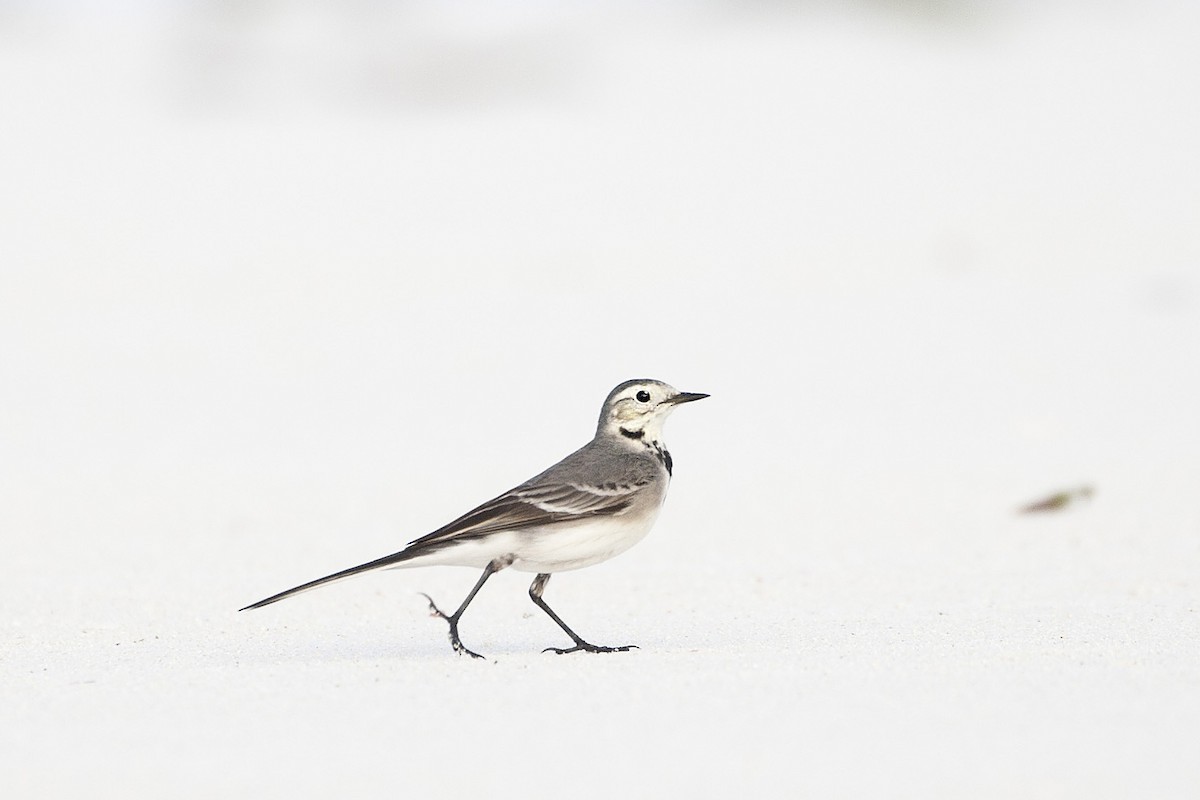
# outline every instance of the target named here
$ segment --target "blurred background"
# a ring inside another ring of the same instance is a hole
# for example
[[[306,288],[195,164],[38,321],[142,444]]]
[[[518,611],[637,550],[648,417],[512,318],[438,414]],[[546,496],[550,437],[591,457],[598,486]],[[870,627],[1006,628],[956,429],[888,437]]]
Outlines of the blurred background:
[[[290,618],[290,649],[359,624],[337,652],[351,661],[444,645],[409,592],[464,593],[475,576],[391,576],[337,588],[283,616],[231,617],[231,610],[303,580],[389,552],[585,443],[606,392],[624,378],[651,376],[713,397],[674,416],[667,433],[677,466],[673,492],[655,535],[626,557],[555,584],[593,619],[562,612],[581,632],[638,603],[677,610],[657,647],[745,652],[772,634],[826,678],[848,652],[874,664],[895,663],[897,618],[942,660],[1009,665],[1025,656],[1067,685],[1079,660],[1174,688],[1156,699],[1108,706],[1029,740],[1028,761],[1083,751],[1132,714],[1129,773],[1114,766],[1089,796],[1148,772],[1172,790],[1171,748],[1144,734],[1182,707],[1193,711],[1200,517],[1200,369],[1200,6],[1185,1],[851,0],[820,2],[85,2],[0,0],[0,601],[10,696],[35,729],[62,685],[39,675],[50,663],[107,676],[112,642],[155,636],[154,660],[203,684],[234,657],[275,665],[268,642]],[[934,746],[905,728],[906,708],[961,700],[874,685],[896,716],[860,709],[877,736]],[[1081,512],[1026,519],[1014,510],[1058,490],[1087,485],[1095,495]],[[526,579],[498,575],[491,624],[519,618]],[[954,739],[964,787],[994,742],[967,734]],[[854,763],[859,738],[790,730],[791,738],[841,749],[828,763]],[[764,707],[796,710],[805,682],[788,671]],[[994,707],[1034,714],[1040,699],[998,692]],[[948,630],[920,627],[948,609],[971,612]],[[524,641],[499,632],[496,641],[523,653],[547,631]],[[947,709],[942,731],[981,729]],[[966,671],[940,677],[968,692],[978,676]],[[1074,637],[1032,625],[1036,616],[1057,618]],[[1001,774],[993,787],[1023,788],[1019,771]],[[256,646],[241,625],[271,632]],[[629,616],[612,638],[640,628]]]
[[[884,501],[899,468],[940,480],[1010,481],[1004,503],[1123,468],[1169,493],[1198,477],[1194,352],[1200,255],[1200,58],[1194,46],[1200,15],[1189,3],[888,2],[753,3],[12,2],[0,4],[0,218],[4,527],[78,537],[104,505],[115,519],[151,514],[154,541],[167,552],[264,514],[425,530],[442,514],[414,512],[396,488],[411,479],[437,510],[521,479],[588,434],[598,401],[618,380],[648,374],[716,397],[692,416],[682,460],[726,458],[727,471],[703,463],[695,478],[737,482],[746,500],[768,490],[816,513],[811,487]],[[954,491],[923,491],[922,503],[957,502]],[[198,516],[197,538],[167,532]],[[120,524],[113,547],[133,536],[139,526]],[[468,488],[435,478],[467,470]]]

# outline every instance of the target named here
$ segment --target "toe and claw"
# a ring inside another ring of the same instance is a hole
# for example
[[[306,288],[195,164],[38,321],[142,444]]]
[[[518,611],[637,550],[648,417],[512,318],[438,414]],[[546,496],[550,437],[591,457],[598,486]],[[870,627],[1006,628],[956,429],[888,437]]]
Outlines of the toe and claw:
[[[458,654],[465,654],[477,659],[481,659],[485,657],[469,649],[462,643],[458,633],[458,614],[447,615],[438,608],[432,598],[428,594],[420,593],[425,597],[429,604],[430,616],[442,619],[449,623],[449,637],[452,648]]]
[[[557,654],[563,654],[582,651],[593,653],[625,652],[639,648],[635,645],[629,645],[612,647],[606,646],[597,646],[580,640],[574,647],[566,648],[560,648],[550,647],[543,650],[542,653],[553,652]]]

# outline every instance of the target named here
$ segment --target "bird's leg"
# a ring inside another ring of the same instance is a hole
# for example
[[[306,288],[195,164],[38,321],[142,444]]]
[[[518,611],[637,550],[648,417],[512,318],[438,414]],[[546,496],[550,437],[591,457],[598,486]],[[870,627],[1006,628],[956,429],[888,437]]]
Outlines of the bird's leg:
[[[467,607],[481,588],[491,575],[510,564],[511,560],[506,563],[501,559],[495,559],[486,566],[482,574],[468,595],[454,613],[448,616],[438,608],[432,599],[428,594],[421,593],[428,600],[431,615],[446,620],[449,625],[449,636],[451,645],[455,652],[460,654],[464,653],[478,659],[485,657],[465,647],[462,643],[458,633],[458,622]]]
[[[575,643],[575,647],[567,648],[546,648],[543,652],[554,652],[560,654],[581,651],[597,653],[604,652],[620,652],[637,649],[635,645],[613,647],[593,645],[585,641],[570,629],[563,621],[548,605],[543,599],[542,595],[550,578],[550,574],[543,573],[537,575],[529,590],[529,595],[533,602],[567,633]]]

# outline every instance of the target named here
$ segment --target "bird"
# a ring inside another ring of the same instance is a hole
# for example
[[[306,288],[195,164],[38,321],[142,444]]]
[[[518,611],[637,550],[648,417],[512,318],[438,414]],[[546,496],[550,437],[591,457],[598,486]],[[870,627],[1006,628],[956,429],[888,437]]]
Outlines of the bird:
[[[604,653],[634,650],[636,645],[606,646],[590,644],[572,630],[547,603],[543,596],[552,574],[596,565],[627,550],[648,535],[664,502],[673,471],[673,460],[663,441],[663,425],[677,406],[709,397],[704,393],[682,392],[659,380],[635,379],[620,383],[606,396],[593,439],[546,470],[389,555],[318,578],[246,606],[241,611],[260,608],[326,584],[375,570],[440,565],[471,567],[483,570],[476,583],[454,613],[446,614],[425,594],[431,616],[448,622],[450,644],[456,654],[484,658],[463,644],[458,625],[464,612],[491,575],[508,568],[536,575],[528,591],[531,600],[573,640],[573,647],[547,647],[543,652],[568,653],[577,652]]]

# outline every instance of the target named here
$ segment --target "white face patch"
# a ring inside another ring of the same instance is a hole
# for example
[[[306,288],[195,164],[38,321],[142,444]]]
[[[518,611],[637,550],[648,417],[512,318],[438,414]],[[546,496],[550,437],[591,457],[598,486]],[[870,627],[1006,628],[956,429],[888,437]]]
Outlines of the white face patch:
[[[646,443],[661,439],[663,422],[673,409],[675,405],[662,402],[678,393],[666,385],[642,384],[632,387],[618,399],[614,400],[610,412],[610,423],[625,432],[627,437],[632,433],[640,434],[635,438],[643,438]],[[651,398],[645,402],[637,400],[637,395],[642,392],[649,394]]]
[[[643,418],[647,413],[647,408],[631,398],[625,398],[618,401],[614,409],[616,419],[623,422]]]
[[[672,387],[659,381],[644,380],[621,386],[620,391],[607,399],[601,415],[600,432],[610,435],[619,435],[628,441],[640,441],[648,446],[652,441],[657,441],[661,435],[663,423],[675,406],[671,399],[681,394]]]

